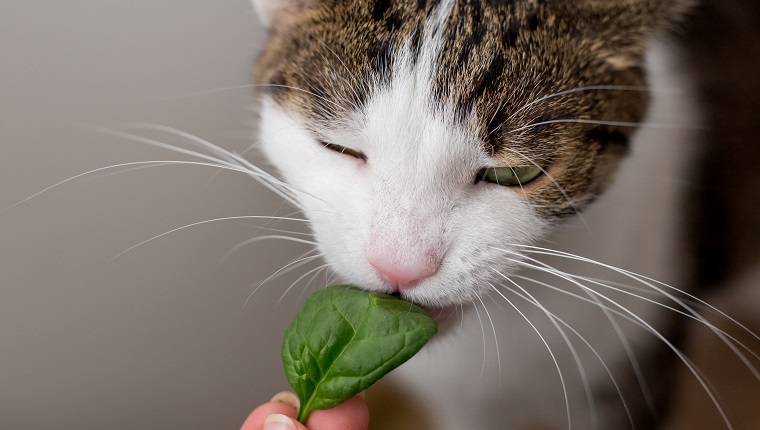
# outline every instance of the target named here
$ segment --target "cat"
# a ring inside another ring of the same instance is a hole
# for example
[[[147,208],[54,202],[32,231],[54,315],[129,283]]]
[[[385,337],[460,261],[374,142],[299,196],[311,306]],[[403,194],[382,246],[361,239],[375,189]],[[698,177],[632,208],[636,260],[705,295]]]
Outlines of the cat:
[[[677,362],[681,361],[709,393],[709,387],[680,352],[678,312],[701,321],[689,289],[681,224],[685,209],[679,194],[693,177],[699,145],[699,113],[690,90],[689,75],[679,65],[677,51],[662,39],[688,17],[694,2],[683,0],[375,0],[253,0],[270,37],[257,64],[253,79],[260,90],[260,147],[285,180],[281,192],[308,217],[320,254],[343,281],[368,289],[393,293],[429,308],[447,328],[439,340],[392,375],[396,381],[423,401],[436,429],[655,429],[665,420]]]

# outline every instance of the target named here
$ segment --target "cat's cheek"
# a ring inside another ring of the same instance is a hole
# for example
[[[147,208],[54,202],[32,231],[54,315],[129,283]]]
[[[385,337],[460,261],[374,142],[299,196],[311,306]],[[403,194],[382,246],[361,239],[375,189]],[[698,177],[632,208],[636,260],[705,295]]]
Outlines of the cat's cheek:
[[[289,113],[272,102],[265,101],[262,106],[260,137],[261,149],[269,160],[277,169],[291,190],[301,209],[310,209],[331,211],[341,207],[338,203],[346,198],[356,184],[356,180],[362,178],[363,162],[327,149],[313,138],[305,126],[296,116]],[[346,190],[340,194],[335,190]]]
[[[327,214],[315,212],[309,215],[316,241],[326,261],[332,270],[339,275],[340,281],[359,285],[363,288],[379,291],[387,291],[366,260],[367,232],[371,221],[367,215],[370,211],[366,192],[359,192],[366,187],[362,180],[357,180],[349,187],[342,187],[329,195],[329,199],[339,208]]]
[[[481,192],[479,197],[471,200],[454,214],[448,225],[446,257],[443,262],[438,276],[427,285],[421,285],[419,291],[413,291],[409,298],[416,301],[448,305],[470,302],[485,293],[495,294],[491,285],[501,285],[505,283],[505,277],[510,277],[520,270],[522,257],[525,253],[523,246],[531,244],[548,230],[547,224],[537,217],[525,200],[501,189],[494,189]]]
[[[309,221],[319,247],[332,267],[343,266],[347,256],[352,254],[351,245],[347,239],[358,234],[361,216],[365,210],[362,196],[366,194],[367,181],[363,162],[327,149],[310,136],[301,122],[274,103],[266,100],[262,103],[260,134],[261,149],[269,160],[277,169],[288,186],[298,205]]]

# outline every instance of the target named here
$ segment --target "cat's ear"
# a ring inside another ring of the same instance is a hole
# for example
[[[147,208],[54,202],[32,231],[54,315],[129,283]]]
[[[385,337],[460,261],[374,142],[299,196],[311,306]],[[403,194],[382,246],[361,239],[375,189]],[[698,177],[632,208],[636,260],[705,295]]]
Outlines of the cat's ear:
[[[296,13],[306,8],[316,4],[318,0],[253,0],[253,5],[261,20],[267,27],[275,23],[280,19],[289,14]]]

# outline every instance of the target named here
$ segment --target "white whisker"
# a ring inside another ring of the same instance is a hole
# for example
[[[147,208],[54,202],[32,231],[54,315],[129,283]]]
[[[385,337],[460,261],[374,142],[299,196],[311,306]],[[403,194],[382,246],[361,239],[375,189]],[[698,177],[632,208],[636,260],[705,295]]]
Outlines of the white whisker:
[[[497,335],[495,326],[490,314],[485,304],[479,296],[478,299],[480,303],[481,303],[492,328],[494,339],[496,356],[497,360],[497,364],[499,380],[499,386],[501,392],[501,375],[502,377],[501,361]]]
[[[197,136],[187,132],[171,127],[159,124],[140,122],[137,123],[128,123],[123,125],[124,128],[131,129],[139,129],[157,131],[183,138],[194,144],[199,148],[204,149],[226,161],[233,164],[245,167],[248,161],[234,153]],[[267,173],[256,169],[257,173],[268,175]]]
[[[725,335],[693,308],[680,299],[655,285],[655,283],[684,295],[716,312],[741,328],[758,340],[760,340],[759,336],[737,321],[715,307],[693,295],[664,283],[638,274],[593,260],[564,252],[551,250],[527,245],[522,246],[533,250],[528,252],[544,255],[549,255],[558,256],[589,263],[600,266],[621,274],[642,284],[656,291],[676,303],[696,318],[701,323],[707,327],[729,347],[753,374],[758,381],[760,381],[760,372],[752,365],[744,354],[739,351],[733,343],[729,342]]]
[[[266,235],[264,236],[259,236],[251,238],[241,242],[225,253],[217,262],[212,270],[213,271],[217,270],[219,266],[231,256],[244,247],[260,241],[269,240],[281,240],[313,246],[317,246],[317,243],[313,241],[301,239],[283,235]]]
[[[255,293],[264,285],[271,280],[286,274],[295,269],[315,259],[322,257],[322,254],[312,255],[308,255],[319,250],[314,249],[302,255],[304,256],[287,264],[273,273],[258,285],[251,293],[244,303],[243,310]]]
[[[101,172],[120,168],[141,167],[154,167],[172,165],[186,165],[212,167],[226,169],[232,171],[248,174],[244,169],[214,163],[172,160],[152,160],[150,161],[143,161],[123,163],[106,166],[90,170],[65,179],[47,187],[36,193],[1,210],[0,213],[1,214],[27,202],[53,189],[81,178]]]
[[[558,373],[564,396],[567,416],[568,428],[570,430],[572,429],[572,425],[568,393],[566,383],[560,367],[555,355],[544,337],[537,328],[518,307],[498,290],[494,285],[489,283],[490,287],[517,311],[527,323],[531,326],[545,346],[549,353]]]
[[[553,268],[550,269],[517,260],[509,259],[518,264],[551,274],[572,283],[582,289],[586,290],[611,303],[641,323],[647,330],[665,344],[670,350],[674,352],[681,361],[689,370],[695,378],[718,411],[727,427],[731,430],[734,429],[724,410],[721,406],[714,391],[710,388],[708,383],[699,370],[690,359],[662,334],[639,316],[624,306],[605,296],[567,275],[563,272]],[[514,252],[506,250],[501,250],[505,252],[514,253]]]
[[[604,314],[618,337],[630,363],[648,408],[654,415],[658,414],[656,406],[649,387],[644,376],[641,366],[627,338],[619,325],[610,312],[618,313],[601,303],[597,293],[593,293],[586,289],[581,289],[589,298]],[[513,253],[523,259],[526,259],[540,265],[549,270],[557,270],[547,264],[519,253]],[[575,275],[564,273],[568,276],[577,278]],[[652,302],[659,305],[660,302]],[[605,287],[607,285],[598,284]]]
[[[214,222],[247,219],[272,219],[302,222],[309,222],[307,220],[296,218],[278,217],[270,216],[234,216],[230,217],[225,217],[206,220],[185,225],[157,235],[134,245],[121,252],[110,259],[112,261],[135,249],[152,241],[176,232],[189,228]]]
[[[578,275],[562,272],[569,277],[583,281],[584,280],[598,286],[635,297],[678,314],[684,317],[700,323],[711,329],[717,330],[729,339],[735,344],[741,347],[760,362],[760,354],[756,353],[748,346],[726,331],[708,322],[703,321],[696,317],[686,312],[656,301],[650,300],[648,298],[631,293],[627,291],[611,288],[599,279],[583,277]],[[564,294],[597,306],[604,312],[610,312],[631,322],[642,328],[646,328],[627,315],[626,315],[599,302],[597,295],[591,295],[588,291],[584,290],[586,294],[592,297],[592,299],[586,298],[554,286],[542,282],[537,280],[519,275],[512,275],[512,277],[519,278],[551,289],[559,293]],[[542,269],[529,266],[528,268],[541,271]],[[610,283],[612,286],[616,283]]]
[[[306,277],[316,272],[317,273],[329,265],[327,264],[323,264],[308,271],[304,274],[295,280],[283,293],[278,300],[278,304],[282,302],[285,297],[291,290],[297,284]],[[308,288],[308,282],[307,285]]]
[[[594,236],[593,231],[587,223],[584,217],[578,209],[575,203],[560,184],[558,183],[556,179],[545,170],[544,166],[538,164],[531,158],[517,150],[507,147],[504,149],[522,158],[541,171],[541,173],[549,179],[557,190],[561,193],[563,197],[573,209],[583,226],[590,235]],[[535,208],[532,203],[530,203],[531,207]],[[522,189],[522,184],[520,184],[520,188]]]
[[[513,133],[532,128],[547,125],[565,123],[590,124],[595,125],[602,125],[618,127],[629,127],[636,128],[641,127],[651,129],[696,129],[697,127],[693,126],[659,123],[637,122],[613,121],[600,120],[582,119],[558,119],[554,120],[549,120],[531,124],[520,127],[508,131],[505,133]]]
[[[511,288],[506,286],[501,287],[534,305],[560,323],[577,336],[589,349],[596,357],[609,377],[617,393],[621,400],[625,412],[632,427],[634,427],[633,418],[628,405],[622,392],[610,369],[596,349],[592,346],[588,340],[569,324],[555,314],[550,311],[543,306],[534,298],[532,299]]]
[[[587,372],[578,354],[576,349],[565,332],[555,320],[552,315],[539,301],[520,285],[513,280],[492,267],[488,267],[493,271],[519,289],[530,298],[549,319],[551,323],[555,326],[572,355],[579,372],[589,407],[589,411],[592,423],[592,428],[598,428],[598,416],[595,401],[591,389]]]
[[[326,272],[330,270],[329,264],[325,264],[320,266],[319,270],[313,273],[311,277],[307,282],[304,288],[301,292],[298,297],[298,302],[302,302],[305,294],[309,289],[312,283],[314,282],[321,272]]]
[[[518,109],[507,118],[505,122],[506,122],[512,119],[518,114],[536,104],[550,99],[581,92],[594,91],[626,91],[645,92],[649,92],[650,88],[639,86],[625,86],[603,85],[598,85],[594,86],[586,86],[558,92],[545,96],[539,98],[522,106],[522,107]]]
[[[482,381],[485,372],[486,360],[487,351],[486,350],[486,339],[485,330],[482,319],[480,313],[477,308],[476,304],[473,299],[472,304],[474,309],[475,309],[481,329],[482,335],[483,350],[482,352],[483,358],[480,375],[479,374],[478,382]]]
[[[131,133],[97,126],[82,126],[88,129],[105,134],[165,149],[231,166],[242,168],[254,179],[273,192],[296,207],[301,207],[291,193],[295,192],[312,196],[276,178],[254,165],[242,157],[189,133],[171,127],[148,123],[135,123],[130,127],[164,132],[186,139],[225,158],[221,159],[201,153]]]
[[[195,92],[171,96],[164,98],[166,100],[181,100],[181,99],[197,97],[205,95],[214,94],[229,91],[245,89],[249,89],[259,87],[268,87],[272,85],[268,84],[241,84],[239,85],[233,85],[197,91]]]
[[[461,333],[463,328],[464,321],[465,315],[464,306],[463,304],[459,304],[459,310],[461,311],[460,316],[459,326],[458,333]]]

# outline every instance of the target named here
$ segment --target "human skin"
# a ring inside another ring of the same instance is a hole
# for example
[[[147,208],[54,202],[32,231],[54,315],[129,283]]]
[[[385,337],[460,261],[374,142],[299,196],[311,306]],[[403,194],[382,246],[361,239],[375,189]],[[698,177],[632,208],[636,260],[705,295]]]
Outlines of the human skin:
[[[276,395],[268,402],[255,409],[249,416],[240,430],[367,430],[369,423],[369,413],[368,408],[363,398],[357,396],[330,410],[315,410],[309,416],[305,426],[296,420],[299,404],[297,396],[289,392],[283,392]]]

